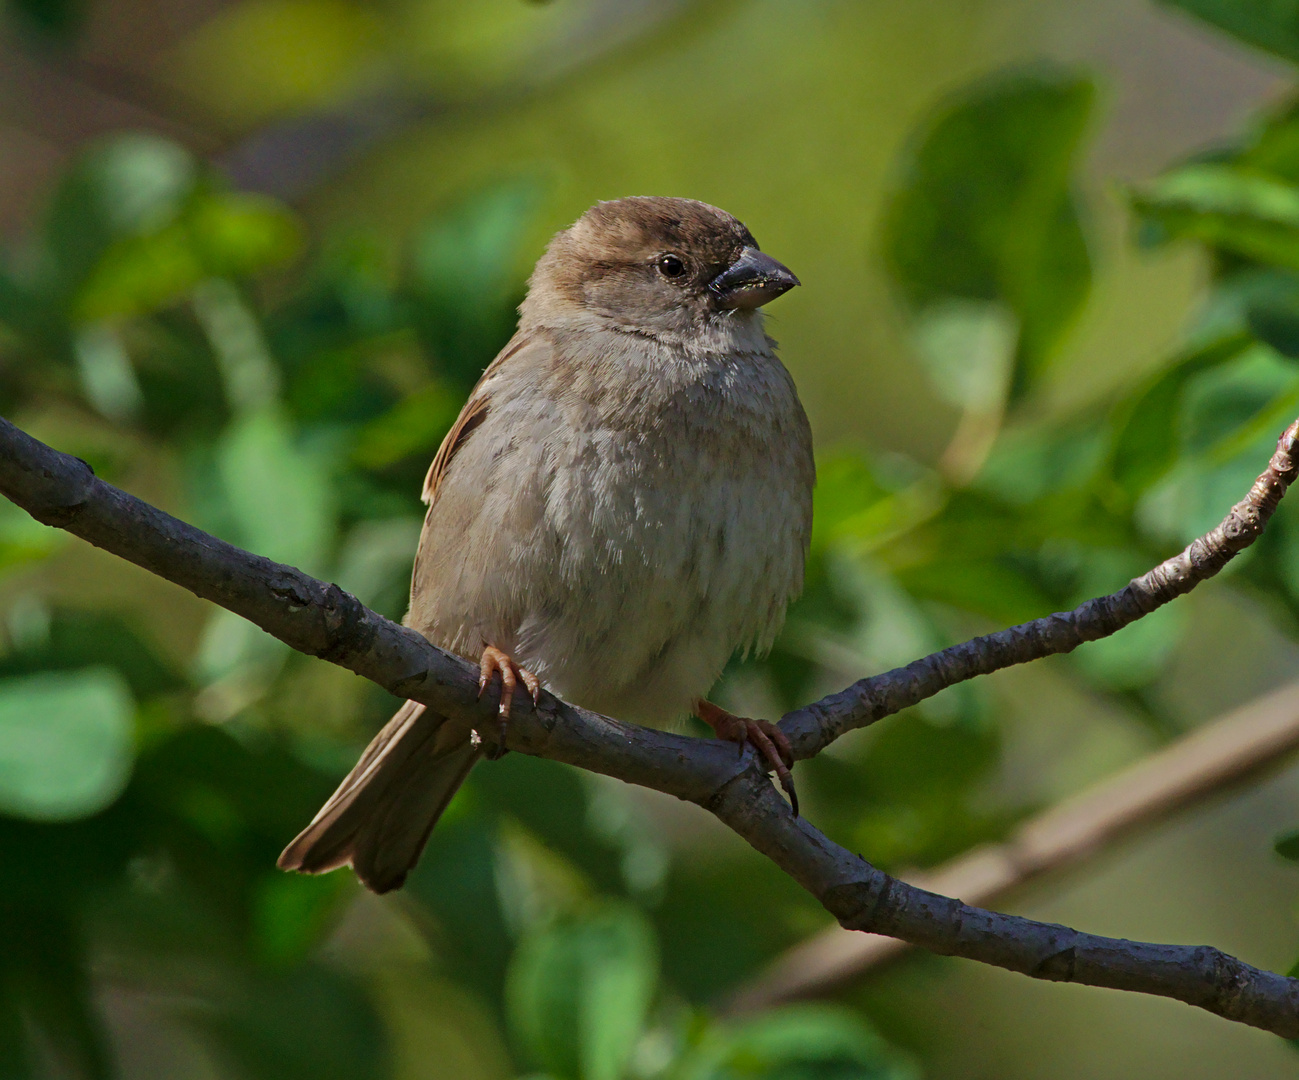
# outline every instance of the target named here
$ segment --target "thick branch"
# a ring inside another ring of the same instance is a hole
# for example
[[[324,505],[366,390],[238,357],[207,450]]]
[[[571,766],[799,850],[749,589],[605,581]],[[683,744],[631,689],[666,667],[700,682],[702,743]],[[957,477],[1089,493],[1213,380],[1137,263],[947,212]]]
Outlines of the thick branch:
[[[0,418],[0,492],[44,524],[66,530],[246,618],[296,650],[333,662],[377,683],[395,695],[429,703],[442,715],[474,721],[488,735],[496,730],[494,707],[486,700],[478,701],[478,666],[431,645],[421,634],[377,615],[336,585],[321,582],[297,569],[242,550],[201,531],[98,479],[84,461],[50,448]],[[624,724],[575,708],[543,692],[538,709],[512,715],[509,746],[518,751],[565,761],[698,803],[739,771],[734,744],[694,739]]]
[[[1117,988],[1171,997],[1286,1037],[1299,1037],[1299,981],[1255,969],[1212,948],[1148,944],[1083,934],[1067,928],[981,910],[898,881],[827,839],[805,820],[794,817],[749,750],[737,761],[734,744],[692,739],[626,725],[569,705],[545,693],[535,711],[522,702],[509,727],[509,748],[554,759],[676,795],[706,807],[807,889],[848,928],[891,935],[938,952],[974,959],[1041,978]],[[431,645],[423,637],[370,611],[341,589],[224,543],[98,480],[83,462],[55,451],[0,419],[0,491],[45,524],[61,527],[236,612],[297,649],[348,668],[397,694],[426,703],[436,712],[478,722],[486,735],[493,730],[491,702],[479,702],[473,666]],[[1257,505],[1271,512],[1292,468],[1280,453],[1257,487]],[[833,717],[833,706],[823,701],[814,716]],[[1206,574],[1191,553],[1189,574]],[[1292,427],[1283,441],[1288,455],[1296,434]],[[1248,519],[1261,528],[1265,512]]]
[[[780,723],[799,759],[811,758],[840,736],[915,705],[956,684],[1015,665],[1074,650],[1081,644],[1111,635],[1216,575],[1228,562],[1258,538],[1299,470],[1296,460],[1299,419],[1284,431],[1267,469],[1215,529],[1115,593],[1088,601],[1069,612],[1057,613],[961,643],[882,674],[862,679],[843,691],[786,715]]]
[[[978,846],[931,870],[903,877],[909,883],[982,906],[1001,901],[1047,875],[1055,875],[1072,868],[1176,812],[1210,799],[1290,757],[1299,746],[1299,682],[1293,682],[1238,708],[1022,823],[1005,841]],[[906,953],[909,944],[894,937],[855,933],[833,925],[787,950],[730,999],[729,1012],[755,1012],[787,1000],[831,992]]]
[[[1062,926],[984,910],[903,882],[870,866],[861,858],[831,842],[803,820],[781,811],[785,803],[765,779],[750,771],[730,784],[707,808],[812,892],[846,929],[895,937],[939,954],[960,956],[1041,979],[1133,991],[1176,999],[1228,1018],[1293,1038],[1299,1030],[1299,981],[1255,968],[1212,947],[1154,944],[1087,934]]]

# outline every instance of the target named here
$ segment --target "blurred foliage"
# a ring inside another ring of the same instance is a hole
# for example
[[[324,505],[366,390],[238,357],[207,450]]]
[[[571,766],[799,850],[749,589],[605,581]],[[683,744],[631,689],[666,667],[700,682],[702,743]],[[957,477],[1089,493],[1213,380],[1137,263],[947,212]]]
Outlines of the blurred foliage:
[[[406,1076],[417,987],[446,1015],[423,1015],[441,1051],[467,1041],[465,1076],[539,1069],[556,1080],[909,1079],[916,1068],[847,1008],[799,1005],[744,1022],[723,1022],[709,1009],[779,951],[827,922],[817,904],[763,859],[745,857],[618,784],[518,754],[475,771],[403,892],[382,902],[361,894],[348,875],[285,877],[273,863],[396,703],[360,680],[292,653],[238,618],[205,608],[160,609],[153,592],[107,604],[58,585],[88,558],[62,534],[0,507],[0,567],[5,571],[0,704],[0,1076],[113,1076],[127,1008],[201,1045],[208,1075],[280,1078]],[[843,452],[822,455],[807,589],[770,657],[733,663],[717,692],[738,710],[776,712],[968,636],[1111,592],[1219,520],[1264,465],[1277,433],[1299,405],[1299,108],[1277,108],[1235,145],[1186,163],[1129,194],[1139,244],[1195,243],[1212,260],[1212,289],[1184,344],[1151,376],[1066,416],[1043,416],[1040,397],[1091,287],[1092,245],[1078,174],[1094,93],[1085,74],[1036,65],[983,79],[941,102],[899,163],[878,247],[922,369],[962,418],[939,462]],[[400,618],[419,524],[422,473],[479,372],[509,336],[549,185],[539,172],[498,175],[447,203],[394,253],[363,232],[318,233],[282,203],[229,189],[217,173],[159,136],[127,133],[89,146],[66,169],[37,226],[0,257],[0,404],[5,414],[221,537],[335,580],[387,615]],[[887,868],[929,865],[1003,834],[1050,793],[999,789],[1007,723],[995,683],[960,686],[798,767],[808,815],[837,840]],[[363,67],[376,32],[367,8],[311,2],[231,6],[192,43],[206,64],[311,24],[302,73],[256,63],[243,90],[274,116],[331,94]],[[1173,606],[1050,667],[1053,675],[1092,700],[1119,702],[1153,743],[1182,730],[1161,691],[1186,630],[1185,606]],[[1286,502],[1273,527],[1226,580],[1293,637],[1299,613],[1299,508]],[[1284,5],[1181,5],[1287,57]],[[527,50],[479,33],[467,8],[432,51],[523,57]],[[77,8],[24,2],[13,6],[56,30]],[[539,27],[577,16],[540,4],[517,17]]]
[[[1089,117],[1093,93],[1090,80],[1073,73],[1033,69],[998,75],[962,92],[939,112],[905,163],[884,226],[884,252],[893,277],[916,319],[920,355],[931,364],[938,392],[960,407],[988,407],[1008,391],[1022,397],[1045,366],[1088,293],[1091,271],[1074,176],[1078,148]]]
[[[7,7],[15,14],[18,25],[43,45],[59,45],[68,43],[82,27],[87,9],[84,0],[9,0]]]
[[[468,194],[418,232],[395,264],[362,238],[326,238],[306,248],[302,223],[284,205],[234,193],[178,146],[152,136],[124,135],[89,147],[67,170],[36,233],[6,252],[0,271],[3,352],[0,381],[6,411],[36,428],[73,414],[69,446],[111,479],[160,469],[184,514],[228,540],[334,578],[388,615],[400,616],[419,523],[421,474],[476,377],[512,331],[522,241],[546,195],[541,180],[520,176]],[[41,1076],[48,1052],[89,1078],[113,1075],[112,1043],[95,1003],[96,984],[140,987],[170,1003],[155,1018],[193,1031],[219,1069],[250,1077],[385,1077],[395,1066],[378,984],[363,955],[323,948],[353,907],[357,889],[347,876],[289,877],[273,869],[278,848],[313,811],[392,703],[374,688],[340,681],[225,611],[207,612],[193,646],[177,654],[140,613],[107,613],[50,604],[39,575],[65,551],[61,535],[8,511],[0,522],[0,553],[15,576],[0,670],[0,843],[9,944],[0,951],[0,1049],[8,1076]],[[549,763],[513,757],[473,778],[438,832],[405,894],[423,913],[430,960],[503,1023],[520,1058],[559,1078],[614,1080],[635,1069],[693,1076],[759,1075],[904,1076],[907,1068],[858,1018],[815,1010],[790,1013],[783,1039],[754,1046],[688,1002],[718,992],[792,936],[780,925],[765,937],[738,923],[712,928],[721,903],[758,924],[771,897],[808,908],[798,890],[764,866],[741,905],[726,897],[733,875],[669,880],[668,852],[624,792]],[[700,969],[694,943],[705,938],[725,963]],[[661,988],[659,954],[683,985]],[[837,1034],[827,1050],[814,1035],[823,1028]]]
[[[1292,62],[1299,62],[1299,8],[1288,0],[1161,0],[1165,4],[1182,9],[1226,31],[1234,37]]]

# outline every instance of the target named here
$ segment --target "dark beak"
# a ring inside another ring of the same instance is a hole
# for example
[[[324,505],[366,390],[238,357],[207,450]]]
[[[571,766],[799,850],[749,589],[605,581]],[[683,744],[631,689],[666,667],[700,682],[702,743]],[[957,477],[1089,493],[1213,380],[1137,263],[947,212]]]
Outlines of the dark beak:
[[[799,279],[784,265],[753,247],[745,247],[735,262],[710,282],[709,288],[719,309],[752,309],[762,306],[800,284]]]

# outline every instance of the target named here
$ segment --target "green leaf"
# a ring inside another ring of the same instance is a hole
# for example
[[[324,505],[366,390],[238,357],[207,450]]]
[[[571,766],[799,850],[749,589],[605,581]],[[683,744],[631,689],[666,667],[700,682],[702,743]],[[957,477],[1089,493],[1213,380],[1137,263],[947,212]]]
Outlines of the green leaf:
[[[1299,406],[1299,370],[1265,345],[1254,345],[1230,359],[1204,368],[1185,380],[1175,414],[1175,463],[1158,483],[1145,490],[1137,507],[1137,522],[1150,535],[1186,544],[1217,525],[1265,467],[1275,447],[1277,436]]]
[[[1274,842],[1274,851],[1281,857],[1294,862],[1299,862],[1299,830],[1293,830],[1278,836]]]
[[[51,612],[33,598],[26,603],[11,601],[7,615],[11,649],[0,658],[0,679],[53,671],[72,673],[88,667],[110,666],[126,681],[136,699],[141,700],[182,690],[186,683],[125,620],[116,615],[60,609]]]
[[[918,353],[925,364],[933,387],[941,398],[957,407],[980,412],[998,409],[1005,399],[1013,372],[1019,329],[1015,315],[1004,303],[953,298],[932,303],[917,314],[913,334]]]
[[[1152,682],[1163,670],[1182,640],[1188,624],[1188,611],[1180,605],[1170,604],[1162,607],[1108,637],[1085,643],[1071,655],[1073,663],[1095,682],[1114,690],[1136,690]]]
[[[627,905],[611,903],[584,917],[563,919],[524,938],[512,961],[507,982],[507,1006],[512,1028],[522,1047],[541,1067],[562,1080],[620,1080],[641,1030],[656,988],[658,959],[653,932],[639,911]]]
[[[1299,182],[1299,104],[1292,100],[1270,116],[1266,117],[1264,123],[1256,129],[1252,144],[1248,145],[1240,155],[1239,160],[1250,167],[1294,183]]]
[[[876,864],[890,870],[911,866],[931,866],[1001,835],[1020,812],[985,802],[981,796],[996,774],[1002,751],[1000,732],[990,723],[935,724],[918,711],[909,711],[881,733],[860,761],[815,766],[817,791],[832,790],[838,796],[828,807],[838,819],[825,822],[827,828],[835,827],[844,842]]]
[[[271,966],[286,967],[301,961],[318,941],[345,896],[351,895],[350,882],[346,876],[338,874],[315,876],[281,873],[273,870],[261,880],[255,891],[253,901],[253,934],[259,958]]]
[[[215,276],[235,276],[246,275],[288,262],[301,251],[304,240],[302,227],[295,215],[280,203],[266,196],[243,193],[215,193],[199,201],[188,221],[190,235],[199,259],[207,274]]]
[[[1229,163],[1194,163],[1174,170],[1132,194],[1133,207],[1142,219],[1142,239],[1150,245],[1176,239],[1193,239],[1246,258],[1299,270],[1299,187],[1277,178]]]
[[[260,320],[240,288],[226,278],[214,277],[200,282],[194,289],[192,299],[194,312],[204,332],[221,375],[226,397],[232,412],[246,416],[274,409],[280,395],[280,370],[271,354]]]
[[[813,537],[811,548],[818,552],[843,535],[868,536],[889,531],[889,515],[885,514],[878,525],[874,511],[890,494],[877,479],[868,461],[860,455],[844,454],[817,461],[817,485],[814,492]],[[864,521],[861,515],[872,515]]]
[[[494,185],[466,199],[425,228],[415,241],[412,262],[413,282],[422,295],[467,303],[477,310],[506,299],[516,283],[515,276],[519,269],[520,245],[541,201],[542,187],[534,178],[522,178]]]
[[[123,237],[110,245],[90,268],[74,300],[73,313],[78,320],[93,320],[136,315],[172,304],[187,295],[204,278],[247,275],[289,261],[301,248],[301,229],[295,217],[272,199],[247,194],[207,193],[193,198],[176,219],[160,228]]]
[[[217,443],[213,470],[198,478],[209,526],[225,538],[260,555],[319,574],[324,570],[335,538],[336,511],[330,475],[324,455],[299,445],[285,416],[272,404],[234,419]],[[195,673],[206,688],[198,703],[200,714],[212,721],[226,721],[266,693],[291,651],[284,644],[234,613],[218,609],[209,617],[195,660]]]
[[[427,849],[404,888],[433,916],[449,946],[445,951],[444,962],[452,978],[494,1004],[500,1005],[513,944],[501,908],[494,848],[497,831],[493,816],[483,802],[479,781],[484,771],[474,771],[451,805],[451,811],[433,831]],[[534,768],[552,763],[531,759]],[[537,801],[555,797],[553,789]],[[536,785],[524,785],[529,791],[537,791]],[[523,755],[509,755],[503,763]]]
[[[78,328],[73,339],[73,350],[84,396],[104,417],[125,423],[138,414],[143,404],[143,395],[128,353],[117,329],[109,323],[100,322]]]
[[[922,473],[895,491],[881,483],[869,461],[857,454],[839,454],[818,461],[811,548],[814,555],[819,556],[833,546],[849,549],[859,554],[865,553],[906,532],[939,512],[943,505],[943,493],[935,477]]]
[[[100,142],[79,158],[56,192],[46,223],[45,237],[56,277],[66,293],[80,284],[110,245],[121,239],[159,231],[177,218],[197,181],[196,164],[182,147],[154,135],[128,134]]]
[[[1287,357],[1299,359],[1299,274],[1274,271],[1252,275],[1251,287],[1245,299],[1245,318],[1249,328],[1257,338]]]
[[[1299,62],[1299,0],[1160,0],[1165,4],[1180,8],[1250,44],[1293,62]]]
[[[1063,334],[1081,308],[1090,287],[1091,269],[1073,178],[1075,159],[1090,115],[1093,92],[1091,82],[1072,73],[1042,67],[1003,74],[969,87],[944,107],[903,163],[901,180],[886,209],[883,248],[886,264],[910,311],[916,319],[955,300],[1004,305],[1018,330],[1013,389],[1021,394],[1045,368]]]
[[[134,703],[126,683],[115,671],[105,668],[91,668],[76,672],[44,674],[0,681],[0,812],[43,821],[68,821],[94,814],[114,801],[128,782],[132,764]]]
[[[0,504],[0,570],[44,558],[57,549],[66,540],[66,534],[61,530],[41,524],[13,503],[3,500]]]
[[[1277,570],[1291,597],[1299,600],[1299,507],[1292,505],[1286,506],[1284,500],[1272,527],[1279,535],[1280,542],[1276,549]]]
[[[220,608],[212,614],[204,628],[194,663],[194,673],[205,686],[204,692],[195,704],[199,714],[211,722],[224,722],[263,696],[269,689],[285,663],[290,651],[286,644],[235,613]]]
[[[1084,414],[1072,420],[1062,420],[1052,417],[1048,422],[1017,426],[1002,432],[971,487],[972,494],[992,495],[1000,504],[1025,508],[1036,501],[1065,493],[1079,493],[1089,484],[1109,450],[1110,433],[1095,415]]]
[[[324,570],[335,537],[336,513],[330,476],[324,456],[301,447],[284,415],[273,405],[239,416],[221,436],[216,449],[216,477],[220,491],[208,493],[229,540],[266,557],[319,574]],[[199,703],[200,713],[212,721],[225,721],[262,696],[269,688],[290,652],[289,648],[242,617],[220,609],[209,618],[196,659],[196,672],[207,688]]]
[[[113,244],[90,269],[73,302],[72,316],[77,320],[90,322],[118,317],[134,316],[172,304],[186,295],[205,275],[183,224],[177,222],[150,234],[130,237]]]
[[[1272,350],[1264,346],[1255,346],[1230,361],[1196,375],[1187,384],[1180,417],[1180,444],[1185,455],[1208,455],[1219,461],[1228,460],[1261,438],[1274,441],[1290,418],[1288,406],[1275,423],[1265,423],[1260,431],[1259,418],[1278,411],[1273,406],[1279,399],[1293,397],[1299,385],[1299,368],[1283,360]],[[1269,454],[1257,461],[1257,472],[1261,472]]]
[[[925,608],[909,593],[900,579],[890,574],[874,559],[843,545],[828,552],[825,562],[840,603],[854,615],[850,629],[839,633],[814,623],[792,618],[781,639],[784,648],[838,671],[883,671],[899,666],[951,643]],[[928,717],[942,724],[972,719],[978,691],[966,683],[946,689],[918,707]]]
[[[435,381],[407,396],[389,410],[363,426],[357,433],[353,453],[354,460],[366,469],[381,469],[419,452],[429,459],[455,420],[463,403],[462,395],[450,389],[442,381]]]
[[[1193,340],[1210,343],[1236,336],[1249,335],[1292,359],[1299,357],[1299,273],[1289,270],[1246,263],[1220,267],[1213,289],[1197,317],[1192,332]]]
[[[774,1010],[748,1022],[731,1027],[718,1026],[708,1031],[697,1050],[690,1054],[677,1073],[681,1080],[917,1080],[919,1074],[913,1065],[886,1044],[861,1018],[845,1008],[825,1005],[796,1005]]]
[[[958,549],[940,553],[933,561],[899,567],[894,574],[895,579],[914,599],[935,601],[989,618],[998,623],[1012,625],[1032,619],[1051,609],[1050,602],[1019,568],[1007,562],[962,552]],[[1005,528],[1005,522],[990,518],[988,528]]]
[[[1159,459],[1162,471],[1146,468],[1150,482],[1141,489],[1135,520],[1146,533],[1161,540],[1187,543],[1214,527],[1264,468],[1275,446],[1276,437],[1299,405],[1299,372],[1267,346],[1255,345],[1226,360],[1222,355],[1180,381],[1175,393],[1162,394],[1161,409],[1155,412],[1153,429],[1165,428]],[[1139,412],[1133,415],[1133,423],[1139,423]]]
[[[1110,470],[1116,482],[1131,496],[1139,495],[1165,476],[1176,462],[1179,451],[1179,425],[1186,386],[1194,377],[1235,359],[1254,343],[1250,334],[1235,332],[1214,339],[1177,357],[1171,365],[1152,378],[1145,389],[1129,397],[1120,407],[1115,418],[1115,432],[1110,453]]]
[[[266,408],[237,419],[221,437],[217,460],[220,479],[239,535],[237,540],[256,553],[316,573],[321,572],[334,535],[334,504],[328,468],[318,455],[308,452],[296,442],[291,426],[277,408]]]
[[[494,185],[459,202],[417,234],[412,249],[410,286],[419,333],[441,364],[440,370],[468,387],[511,335],[516,321],[515,305],[521,297],[524,274],[523,243],[544,195],[545,187],[536,177],[523,177]]]

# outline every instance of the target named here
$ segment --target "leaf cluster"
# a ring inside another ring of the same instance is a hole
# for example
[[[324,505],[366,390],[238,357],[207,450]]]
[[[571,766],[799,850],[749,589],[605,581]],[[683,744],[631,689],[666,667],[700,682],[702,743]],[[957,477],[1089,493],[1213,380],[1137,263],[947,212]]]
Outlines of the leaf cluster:
[[[760,860],[738,859],[657,820],[632,792],[551,763],[512,756],[471,776],[398,903],[376,914],[343,873],[316,879],[279,875],[274,855],[315,809],[395,702],[294,655],[235,616],[163,604],[124,575],[116,589],[65,588],[73,558],[58,534],[0,508],[0,561],[5,587],[0,719],[0,1072],[36,1076],[48,1054],[81,1076],[111,1076],[116,1055],[96,1001],[115,995],[148,998],[155,1021],[197,1034],[224,1072],[241,1076],[384,1077],[397,1070],[408,1023],[373,955],[388,956],[477,1016],[519,1065],[559,1078],[906,1078],[914,1069],[850,1011],[807,1006],[737,1025],[717,1022],[707,1005],[824,917],[794,885]],[[950,446],[934,463],[844,449],[822,455],[807,589],[770,657],[734,661],[719,692],[737,711],[774,713],[967,636],[1110,592],[1216,522],[1256,473],[1299,400],[1299,110],[1278,108],[1241,139],[1128,193],[1140,244],[1197,244],[1212,262],[1212,289],[1182,347],[1155,371],[1068,413],[1045,411],[1045,390],[1065,369],[1073,329],[1088,301],[1097,252],[1080,165],[1096,96],[1086,73],[1037,65],[985,78],[942,101],[900,160],[875,251],[891,279],[919,370],[961,415]],[[124,135],[91,146],[66,171],[35,233],[0,257],[0,408],[118,479],[153,487],[173,510],[234,543],[330,577],[384,614],[402,615],[423,471],[477,375],[510,334],[546,186],[528,174],[495,181],[446,206],[394,252],[363,235],[320,235],[283,203],[235,192],[178,146],[154,136]],[[1003,833],[1047,796],[1041,789],[1005,792],[1006,701],[994,686],[961,686],[799,768],[808,813],[840,840],[886,868],[931,864]],[[1148,742],[1173,737],[1184,723],[1165,693],[1192,619],[1176,605],[1052,667],[1080,695],[1118,707]],[[1225,585],[1289,635],[1299,614],[1299,521],[1289,508]],[[1284,4],[1181,5],[1290,60]],[[57,25],[73,7],[27,4],[30,17]]]

